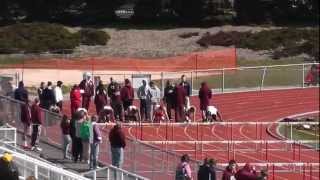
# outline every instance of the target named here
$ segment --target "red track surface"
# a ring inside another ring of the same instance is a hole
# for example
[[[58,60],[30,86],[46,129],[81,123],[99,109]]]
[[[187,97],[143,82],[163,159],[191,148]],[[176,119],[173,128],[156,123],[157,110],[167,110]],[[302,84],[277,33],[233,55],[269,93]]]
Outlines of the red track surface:
[[[257,121],[268,121],[272,122],[284,117],[296,114],[319,110],[319,88],[309,88],[307,89],[279,90],[270,91],[254,92],[235,93],[214,95],[212,102],[219,109],[222,114],[224,119],[228,121]],[[221,126],[207,127],[199,127],[203,129],[201,135],[197,134],[197,126],[174,127],[174,131],[166,129],[166,125],[161,127],[143,127],[142,133],[139,128],[129,127],[125,129],[128,136],[142,135],[144,140],[166,140],[166,135],[168,140],[180,141],[185,140],[196,140],[200,138],[203,140],[230,140],[231,136],[230,128]],[[269,152],[267,156],[265,152],[259,152],[259,148],[254,152],[235,152],[235,159],[239,162],[319,162],[319,152],[314,150],[303,147],[296,146],[296,150],[295,155],[282,150]],[[255,126],[241,125],[232,127],[232,140],[239,140],[275,139],[266,132],[266,127],[258,127],[258,133]],[[201,159],[206,156],[217,158],[219,163],[227,162],[228,159],[232,158],[233,154],[228,158],[228,155],[227,150],[223,152],[216,152],[204,151],[195,153],[194,146],[190,145],[177,144],[172,148],[177,149],[184,149],[184,153],[188,153],[194,158]],[[303,174],[284,173],[274,175],[276,179],[303,179]],[[135,159],[136,163],[144,164],[147,169],[148,165],[148,158]],[[312,176],[306,175],[307,179],[319,179],[319,173],[313,173]],[[209,146],[205,146],[205,149],[211,149],[226,148],[221,145]],[[199,107],[199,102],[197,97],[193,97],[191,101],[194,106]],[[240,148],[252,147],[256,147],[251,144],[244,144]],[[50,128],[51,134],[57,134],[56,128]],[[269,148],[277,148],[282,145],[269,145]],[[65,103],[65,109],[69,109],[68,103]],[[101,156],[102,160],[106,160],[110,158]],[[297,153],[300,148],[302,153]],[[201,115],[197,114],[199,120]],[[90,111],[93,110],[93,104]],[[105,148],[101,151],[107,151]],[[159,148],[163,148],[160,144]],[[158,160],[162,160],[160,156]],[[104,148],[107,146],[101,146]]]

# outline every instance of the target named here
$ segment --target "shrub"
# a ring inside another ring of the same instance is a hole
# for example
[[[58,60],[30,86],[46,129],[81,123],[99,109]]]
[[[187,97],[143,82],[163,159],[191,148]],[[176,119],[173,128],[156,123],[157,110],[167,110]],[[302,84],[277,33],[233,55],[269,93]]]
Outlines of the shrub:
[[[109,34],[106,33],[106,32],[89,28],[85,29],[83,29],[78,32],[77,34],[79,37],[81,41],[81,44],[90,45],[106,45],[108,41],[110,38]]]
[[[110,38],[108,34],[102,31],[91,29],[83,29],[76,33],[71,33],[64,27],[62,25],[45,23],[26,23],[24,24],[17,24],[0,28],[0,53],[15,53],[19,52],[32,53],[48,52],[57,53],[72,53],[73,49],[78,46],[80,43],[88,45],[105,45]]]
[[[61,25],[44,23],[29,23],[25,24],[17,24],[1,28],[0,31],[0,53],[11,53],[23,51],[27,53],[42,52],[50,52],[62,49],[74,49],[79,43],[79,39],[75,35],[71,33]]]
[[[254,50],[269,50],[273,51],[273,57],[276,58],[287,57],[299,55],[305,53],[317,60],[319,57],[319,28],[311,29],[290,29],[282,29],[270,30],[262,31],[257,33],[245,32],[221,32],[221,31],[214,35],[206,34],[200,38],[197,42],[200,46],[207,46],[211,45],[222,46],[229,46],[233,45],[239,48],[246,48]]]

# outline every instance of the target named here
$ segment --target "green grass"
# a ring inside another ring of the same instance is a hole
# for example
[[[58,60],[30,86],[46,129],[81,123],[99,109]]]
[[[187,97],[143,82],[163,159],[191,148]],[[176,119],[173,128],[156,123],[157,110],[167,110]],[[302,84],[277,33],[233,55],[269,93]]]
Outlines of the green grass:
[[[237,66],[247,67],[248,66],[263,66],[276,65],[293,64],[298,64],[305,63],[304,59],[300,58],[284,58],[282,59],[277,59],[279,60],[271,59],[257,60],[239,59],[237,61]]]
[[[297,129],[297,126],[299,125],[294,125],[292,128],[292,139],[295,140],[299,141],[300,140],[314,140],[318,141],[319,139],[319,126],[312,130],[301,130]],[[279,130],[280,134],[289,139],[291,138],[290,135],[290,125],[281,125],[279,128]],[[310,143],[312,144],[307,144],[313,147],[319,147],[319,143]]]

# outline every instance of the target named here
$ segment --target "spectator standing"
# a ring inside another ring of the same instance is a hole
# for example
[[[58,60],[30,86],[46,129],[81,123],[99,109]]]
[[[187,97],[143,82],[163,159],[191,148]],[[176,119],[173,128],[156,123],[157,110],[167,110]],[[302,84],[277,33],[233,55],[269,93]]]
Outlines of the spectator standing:
[[[91,123],[92,121],[93,133],[93,137],[91,142],[90,143],[90,169],[96,169],[98,167],[97,164],[99,152],[99,146],[102,140],[102,138],[100,130],[96,122],[98,118],[96,117],[98,116],[92,116]]]
[[[210,100],[212,97],[212,92],[208,87],[207,83],[206,82],[202,82],[201,85],[201,87],[199,91],[200,108],[202,115],[203,122],[206,118],[207,107],[210,105]]]
[[[73,140],[74,145],[73,148],[73,154],[74,162],[77,162],[78,160],[82,161],[83,159],[83,145],[81,137],[81,132],[80,134],[82,124],[86,118],[87,114],[87,113],[86,109],[82,108],[79,108],[76,112],[75,121],[73,122],[74,124],[74,132],[75,132]]]
[[[49,81],[47,84],[47,86],[43,91],[43,95],[42,93],[43,99],[43,108],[47,109],[48,111],[50,108],[50,107],[55,105],[56,103],[56,101],[54,93],[52,86],[52,82]]]
[[[147,84],[146,80],[142,80],[142,84],[139,88],[137,92],[137,95],[140,100],[140,110],[142,121],[150,121],[150,112],[151,114],[150,104],[149,100],[151,99],[151,95],[149,90],[149,86]]]
[[[111,76],[110,80],[110,84],[108,85],[107,92],[107,93],[110,98],[110,102],[111,100],[110,104],[112,104],[112,100],[116,97],[114,97],[116,92],[116,87],[118,86],[118,82],[117,84]]]
[[[71,131],[70,125],[70,121],[66,115],[63,115],[62,120],[60,126],[62,131],[63,139],[62,137],[63,141],[63,158],[66,159],[70,159],[70,157],[68,155],[69,148],[70,144],[72,141],[70,133]]]
[[[174,105],[174,98],[175,100],[174,91],[174,86],[171,81],[168,80],[166,84],[166,86],[164,90],[164,101],[166,104],[168,116],[170,120],[172,119],[171,112],[175,108]]]
[[[20,81],[18,85],[18,87],[15,91],[14,94],[14,98],[19,101],[26,102],[30,101],[29,100],[28,95],[28,91],[25,89],[23,81]]]
[[[22,103],[20,106],[20,112],[21,110],[20,117],[21,121],[23,125],[23,129],[24,129],[22,138],[23,142],[23,146],[26,148],[28,147],[26,139],[30,129],[31,117],[29,103],[28,95],[28,91],[25,89],[24,84],[22,81],[20,81],[17,88],[14,93],[14,98],[19,101],[22,101]]]
[[[73,116],[73,115],[77,110],[77,109],[81,107],[81,96],[80,87],[79,89],[78,85],[74,85],[72,89],[71,90],[70,94],[71,108],[71,116]]]
[[[94,101],[96,108],[96,113],[99,114],[101,110],[102,110],[104,106],[106,106],[108,102],[107,97],[107,93],[105,89],[102,81],[100,81],[98,87],[97,87]]]
[[[62,112],[63,102],[63,95],[62,88],[63,82],[61,81],[57,81],[57,84],[55,88],[54,87],[55,100],[56,104],[59,108],[60,112]]]
[[[118,168],[122,168],[123,163],[124,159],[124,149],[126,145],[125,136],[125,135],[122,130],[121,125],[122,124],[116,124],[110,132],[109,135],[109,139],[111,147],[112,159],[112,165],[118,167]]]
[[[125,86],[123,87],[122,88],[120,93],[122,102],[123,104],[124,111],[127,111],[128,107],[132,105],[133,104],[134,94],[134,90],[131,85],[131,83],[129,79],[125,79]]]
[[[191,88],[190,84],[187,82],[187,78],[186,75],[182,75],[181,78],[181,80],[180,85],[184,88],[186,95],[186,99],[185,106],[188,107],[189,107],[190,103],[190,99],[189,98],[191,94],[192,89]]]
[[[35,98],[34,102],[31,107],[31,114],[32,128],[31,145],[31,150],[42,151],[42,150],[39,146],[39,137],[41,133],[42,118],[41,115],[40,102],[38,98]]]
[[[19,180],[19,173],[18,169],[13,161],[13,156],[9,153],[5,152],[1,158],[0,159],[0,179],[3,180]]]
[[[40,107],[43,107],[43,91],[45,88],[45,84],[46,83],[42,82],[41,81],[40,86],[37,90],[38,97],[40,101]]]
[[[230,160],[228,165],[224,171],[222,176],[222,180],[236,180],[235,175],[237,171],[237,165],[235,160]]]
[[[23,104],[21,104],[21,119],[23,126],[23,132],[22,136],[23,146],[24,148],[28,148],[27,140],[27,136],[28,136],[30,132],[31,119],[31,115],[29,103],[28,101]]]
[[[177,165],[176,172],[175,180],[192,180],[192,175],[191,168],[189,163],[190,159],[188,155],[186,154],[181,157],[181,162]]]
[[[256,180],[258,179],[258,175],[254,167],[252,166],[248,163],[246,163],[244,167],[238,171],[235,175],[235,178],[238,180]]]
[[[216,175],[215,166],[216,164],[214,160],[212,159],[208,160],[207,157],[204,161],[203,165],[200,166],[198,171],[197,178],[198,176],[198,180],[216,180]]]
[[[153,116],[156,105],[159,105],[160,103],[161,93],[159,88],[155,85],[153,81],[151,81],[150,84],[150,89],[149,89],[151,96],[151,115]]]
[[[93,85],[92,77],[91,73],[85,73],[83,79],[80,83],[79,86],[83,93],[82,94],[82,107],[85,108],[88,112],[90,106],[91,98],[93,97],[94,93],[94,83]]]
[[[183,86],[181,85],[177,85],[175,88],[174,94],[175,98],[175,120],[176,122],[180,122],[184,120],[185,116],[184,109],[185,109],[186,99],[186,92]]]
[[[80,127],[80,135],[82,143],[83,149],[83,160],[89,164],[90,148],[90,143],[92,142],[93,136],[93,131],[91,122],[88,116],[85,116],[83,121]]]

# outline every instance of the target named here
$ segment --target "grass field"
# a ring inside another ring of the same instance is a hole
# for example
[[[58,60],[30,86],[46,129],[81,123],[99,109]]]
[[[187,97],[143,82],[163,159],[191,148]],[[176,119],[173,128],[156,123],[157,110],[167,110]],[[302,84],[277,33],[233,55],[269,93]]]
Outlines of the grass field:
[[[298,125],[294,125],[293,127],[292,125],[292,139],[295,140],[314,140],[319,141],[320,137],[319,130],[319,124],[318,126],[314,125],[311,130],[299,129]],[[291,138],[291,132],[290,134],[291,129],[290,125],[281,125],[279,128],[279,133],[283,136],[289,139]],[[315,143],[313,144],[308,144],[311,145],[313,147],[315,147],[319,148],[319,143]],[[319,117],[312,117],[316,122],[319,121]]]

